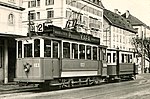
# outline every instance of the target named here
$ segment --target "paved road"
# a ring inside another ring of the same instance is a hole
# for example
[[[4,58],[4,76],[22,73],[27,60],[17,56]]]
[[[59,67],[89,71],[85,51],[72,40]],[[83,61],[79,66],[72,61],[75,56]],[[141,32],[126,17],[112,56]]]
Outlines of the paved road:
[[[44,92],[36,91],[26,91],[17,93],[5,94],[0,95],[0,99],[36,99],[150,99],[150,74],[142,74],[144,75],[139,75],[136,80],[132,81],[129,81],[117,83],[113,83],[101,85],[96,86],[84,87],[80,88],[66,89],[62,90],[48,91],[42,91]]]

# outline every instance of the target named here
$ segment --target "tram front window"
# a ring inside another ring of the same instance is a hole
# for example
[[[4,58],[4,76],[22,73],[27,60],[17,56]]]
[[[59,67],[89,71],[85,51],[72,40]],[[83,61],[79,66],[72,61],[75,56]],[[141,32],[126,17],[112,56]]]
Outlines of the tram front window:
[[[22,58],[22,41],[18,41],[18,58]]]
[[[86,51],[87,59],[91,59],[91,46],[86,46]]]
[[[35,39],[34,42],[34,57],[40,57],[40,40],[39,39]]]
[[[70,43],[66,42],[64,42],[63,45],[63,58],[70,58]]]
[[[72,58],[74,59],[78,59],[78,44],[73,43],[72,46]]]
[[[85,45],[79,45],[79,53],[80,59],[85,59]]]
[[[32,57],[32,44],[24,44],[24,57]]]
[[[44,40],[44,57],[51,57],[51,41],[49,40]]]
[[[53,58],[58,58],[58,42],[54,41],[53,42]]]

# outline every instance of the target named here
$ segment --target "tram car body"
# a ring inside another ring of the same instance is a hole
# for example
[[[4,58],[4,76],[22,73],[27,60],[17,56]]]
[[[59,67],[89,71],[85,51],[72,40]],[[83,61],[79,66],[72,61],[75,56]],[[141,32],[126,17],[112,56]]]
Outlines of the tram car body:
[[[136,53],[132,51],[128,51],[116,49],[107,49],[107,72],[109,76],[109,80],[113,80],[126,79],[134,79],[136,75],[137,73],[138,75],[138,66],[135,62],[135,57]]]
[[[75,31],[62,29],[61,28],[50,25],[45,27],[44,31],[35,35],[30,36],[32,37],[17,38],[17,56],[16,73],[16,77],[14,80],[20,83],[33,83],[44,84],[57,85],[55,84],[69,86],[75,84],[76,82],[79,83],[91,83],[96,80],[97,81],[98,81],[107,77],[107,73],[106,52],[106,47],[104,46],[100,46],[100,39],[92,36],[92,35],[81,33]]]

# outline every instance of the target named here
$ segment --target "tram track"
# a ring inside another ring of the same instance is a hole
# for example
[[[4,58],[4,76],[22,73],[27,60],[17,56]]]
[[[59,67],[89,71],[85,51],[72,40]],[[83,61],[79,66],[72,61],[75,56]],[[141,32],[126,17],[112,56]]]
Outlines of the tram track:
[[[76,86],[69,88],[65,88],[51,87],[49,89],[45,90],[43,90],[39,88],[36,86],[27,86],[19,87],[19,84],[17,88],[7,89],[0,89],[0,97],[4,97],[7,96],[5,97],[10,96],[8,97],[13,96],[14,96],[14,93],[17,97],[19,95],[23,95],[37,93],[51,92],[56,91],[54,92],[59,91],[64,90],[62,91],[67,90],[65,91],[70,90],[80,90],[81,87],[81,89],[84,88],[82,89],[86,88],[95,87],[103,85],[103,86],[107,85],[111,85],[111,83],[107,84],[109,83],[101,83],[101,84],[86,86]]]

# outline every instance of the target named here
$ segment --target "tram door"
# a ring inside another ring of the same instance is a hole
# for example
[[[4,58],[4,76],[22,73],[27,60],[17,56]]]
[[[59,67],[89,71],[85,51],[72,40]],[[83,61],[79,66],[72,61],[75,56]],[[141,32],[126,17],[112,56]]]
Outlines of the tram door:
[[[53,41],[52,44],[52,54],[53,60],[52,61],[52,65],[53,71],[52,69],[53,77],[57,77],[56,78],[60,76],[59,72],[60,74],[60,66],[61,62],[60,55],[61,51],[60,50],[61,46],[60,48],[61,43],[58,41]]]

